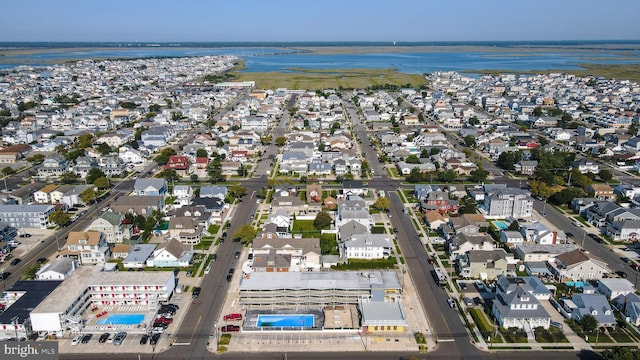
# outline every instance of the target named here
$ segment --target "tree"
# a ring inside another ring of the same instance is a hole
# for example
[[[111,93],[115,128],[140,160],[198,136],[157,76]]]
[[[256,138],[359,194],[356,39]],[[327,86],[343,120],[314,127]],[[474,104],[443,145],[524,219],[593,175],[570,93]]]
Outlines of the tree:
[[[632,349],[628,347],[616,347],[604,350],[602,353],[602,360],[636,360],[640,358],[640,350],[636,349]]]
[[[414,154],[410,154],[412,155],[407,156],[405,160],[406,163],[413,164],[419,164],[420,162],[420,160],[418,156]]]
[[[373,207],[376,209],[381,211],[386,210],[390,208],[390,199],[386,197],[378,197],[378,199],[374,202]]]
[[[475,182],[482,182],[487,179],[488,174],[489,176],[489,171],[485,170],[482,166],[478,166],[476,169],[470,172],[470,181]]]
[[[86,182],[89,184],[94,184],[95,180],[101,177],[105,177],[106,176],[102,170],[100,168],[96,167],[91,167],[93,168],[90,168],[85,177]]]
[[[97,195],[97,194],[93,187],[89,187],[82,191],[80,195],[81,200],[86,204],[90,204],[92,201],[96,199]]]
[[[325,228],[330,225],[333,221],[332,217],[327,213],[323,211],[317,214],[315,219],[314,220],[313,224],[316,229],[320,230]]]
[[[466,135],[464,138],[464,142],[467,147],[475,147],[476,145],[476,138],[472,135]]]
[[[338,249],[338,245],[335,234],[322,234],[320,237],[320,246],[322,255],[338,255],[339,253]]]
[[[60,180],[62,184],[71,184],[76,182],[77,178],[77,176],[72,172],[65,172],[60,176]]]
[[[285,145],[287,140],[286,137],[282,136],[275,139],[275,144],[278,146],[283,146]]]
[[[64,212],[60,210],[56,210],[50,214],[49,217],[49,221],[59,226],[61,226],[67,224],[70,220],[71,216],[67,213]]]
[[[163,178],[169,183],[175,182],[179,180],[179,177],[177,173],[174,169],[164,169],[164,170],[160,172],[156,177]]]
[[[581,317],[583,318],[580,320],[580,324],[583,329],[585,332],[589,332],[594,330],[599,326],[598,321],[594,316],[590,314],[587,314]]]
[[[154,159],[159,166],[162,166],[167,164],[170,156],[176,155],[176,150],[170,147],[166,147],[160,151],[159,155]]]
[[[108,178],[104,176],[102,176],[98,178],[93,182],[93,185],[99,189],[106,189],[110,187],[110,182]]]
[[[257,232],[255,228],[249,223],[240,226],[233,235],[233,239],[239,239],[242,244],[249,244],[257,237]]]
[[[604,181],[610,181],[613,177],[612,173],[610,170],[604,169],[598,173],[598,176]]]
[[[573,187],[569,187],[561,190],[562,191],[554,192],[549,198],[549,202],[555,205],[562,205],[569,204],[572,199],[586,196],[586,193],[581,189]]]
[[[201,148],[196,151],[196,157],[199,158],[206,158],[208,157],[208,153],[207,153],[206,149]]]
[[[518,221],[514,221],[510,223],[507,230],[512,231],[519,231],[520,227]]]
[[[191,182],[198,182],[199,178],[197,174],[191,174],[190,177]]]
[[[537,117],[542,116],[542,108],[540,106],[536,106],[538,107],[535,107],[533,111],[533,115]]]
[[[32,164],[38,164],[42,163],[45,158],[45,155],[43,154],[36,154],[27,158],[26,161],[27,161]]]
[[[513,170],[515,169],[514,165],[521,161],[521,153],[518,151],[509,151],[507,152],[502,152],[499,156],[496,162],[496,165],[501,168],[507,170]]]
[[[451,182],[457,178],[457,175],[455,171],[451,170],[447,170],[443,171],[439,171],[437,174],[439,180],[443,182]]]
[[[241,185],[236,185],[229,187],[229,195],[235,198],[240,198],[247,194],[247,189],[245,186]]]
[[[100,143],[97,147],[97,149],[102,156],[110,154],[113,150],[112,149],[108,144],[104,143]]]
[[[11,175],[15,173],[15,171],[12,167],[8,166],[7,166],[2,169],[2,174],[5,176]]]

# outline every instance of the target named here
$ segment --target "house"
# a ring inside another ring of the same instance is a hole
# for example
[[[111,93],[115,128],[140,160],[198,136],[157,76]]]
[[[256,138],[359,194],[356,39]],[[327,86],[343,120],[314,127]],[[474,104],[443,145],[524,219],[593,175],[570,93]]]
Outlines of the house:
[[[157,247],[157,244],[136,244],[130,246],[128,252],[125,256],[122,262],[123,267],[127,269],[139,269],[144,268],[147,263],[147,260],[150,258]],[[121,245],[116,245],[117,247]],[[114,246],[114,251],[116,250]]]
[[[228,192],[228,188],[225,186],[204,186],[200,187],[199,197],[202,198],[216,198],[222,200],[226,198]]]
[[[549,299],[550,293],[538,278],[532,277],[523,278],[519,277],[507,277],[502,275],[498,277],[496,287],[496,297],[493,302],[492,313],[499,325],[504,328],[516,327],[525,330],[528,334],[532,334],[533,330],[537,327],[549,328],[551,319],[550,315],[538,301],[543,298]],[[531,282],[535,286],[530,286]]]
[[[105,235],[97,231],[89,231],[85,232],[73,231],[68,234],[66,245],[66,249],[61,252],[61,256],[76,259],[80,262],[81,265],[104,263],[109,259],[110,253],[110,249],[106,239]]]
[[[355,234],[340,243],[340,248],[341,258],[346,259],[380,259],[389,257],[391,254],[392,244],[387,234],[374,234],[366,233],[364,234]]]
[[[107,242],[111,244],[118,243],[122,243],[127,236],[127,239],[131,232],[131,224],[123,225],[124,218],[124,214],[110,211],[102,212],[99,217],[92,221],[89,226],[89,230],[101,232],[105,235]]]
[[[606,297],[600,294],[592,294],[578,293],[573,295],[571,302],[576,306],[571,309],[571,318],[579,322],[586,315],[591,315],[595,317],[598,323],[598,326],[613,327],[617,325],[616,319],[611,307]]]
[[[520,232],[516,231],[501,230],[499,234],[500,234],[500,241],[506,244],[510,247],[518,246],[523,244],[524,238]]]
[[[255,260],[257,256],[265,256],[265,260],[271,257],[272,252],[289,255],[289,269],[286,271],[319,271],[321,267],[321,263],[320,256],[321,256],[320,241],[318,238],[282,238],[275,236],[268,237],[263,236],[254,239],[252,251]],[[280,262],[283,258],[277,259],[273,258],[274,261],[272,269],[276,270],[276,264],[281,265]],[[267,270],[266,262],[263,267],[266,272]],[[255,270],[255,261],[254,263],[254,272]]]
[[[190,165],[189,160],[186,156],[178,155],[170,155],[168,162],[164,166],[164,170],[174,170],[179,177],[184,177],[190,174]]]
[[[472,250],[466,253],[463,259],[460,260],[460,276],[467,278],[479,278],[485,280],[493,280],[499,275],[507,275],[507,255],[504,249],[496,249],[490,251],[476,250]]]
[[[447,218],[437,210],[430,210],[432,211],[427,211],[424,216],[425,223],[428,225],[430,230],[434,231],[438,229],[449,221],[449,219]]]
[[[528,223],[520,225],[520,232],[526,241],[535,243],[543,245],[554,244],[559,243],[558,234],[556,231],[551,231],[547,226],[540,222],[533,223]]]
[[[342,225],[354,220],[369,228],[375,223],[373,217],[369,212],[368,207],[364,199],[358,196],[348,196],[346,199],[339,201],[336,215],[334,220],[335,226],[339,229]]]
[[[253,272],[259,273],[262,272],[288,272],[291,265],[291,254],[277,252],[274,248],[266,253],[254,254],[254,256],[252,268]]]
[[[342,192],[341,192],[343,196],[355,195],[366,196],[368,193],[368,188],[365,186],[363,181],[357,180],[345,180],[342,184]]]
[[[176,199],[173,204],[177,207],[185,206],[190,204],[193,197],[193,187],[186,185],[175,185],[172,192],[172,196],[177,198]]]
[[[148,267],[169,267],[173,268],[178,267],[185,267],[189,266],[194,255],[194,251],[180,243],[177,239],[170,239],[169,241],[161,244],[154,250],[150,258],[146,261]]]
[[[19,188],[9,193],[6,203],[9,204],[14,204],[23,205],[28,204],[34,201],[34,193],[39,190],[46,186],[44,183],[35,182]]]
[[[35,274],[36,280],[64,280],[69,277],[70,274],[77,269],[79,265],[77,261],[71,258],[61,257],[51,262],[46,264],[39,269]]]
[[[640,240],[640,220],[623,220],[621,221],[614,221],[607,223],[604,230],[604,234],[608,237],[615,241],[631,241],[635,242]]]
[[[600,184],[594,183],[596,184],[591,184],[586,187],[586,191],[589,196],[596,198],[603,201],[611,201],[615,200],[615,195],[611,186],[607,184]]]
[[[52,203],[52,200],[50,194],[59,187],[58,185],[54,184],[48,184],[41,189],[33,193],[34,201],[41,204],[46,203]]]
[[[214,223],[219,223],[222,221],[222,217],[225,212],[225,210],[229,208],[229,204],[225,203],[224,201],[217,198],[195,198],[192,203],[192,205],[197,206],[203,206],[206,211],[210,212],[210,221]]]
[[[282,156],[278,170],[281,173],[291,173],[299,175],[306,175],[308,166],[307,162],[307,158],[305,152],[301,151],[285,151]]]
[[[538,165],[538,161],[536,160],[524,160],[514,165],[514,167],[515,171],[520,174],[529,176],[534,174]]]
[[[475,234],[457,233],[449,244],[448,251],[451,259],[456,259],[463,256],[463,255],[472,250],[490,251],[496,248],[492,238],[487,234]]]
[[[203,228],[194,221],[194,219],[190,217],[178,217],[176,216],[169,219],[169,238],[178,240],[181,244],[188,245],[195,245],[201,242]]]
[[[636,326],[640,326],[640,296],[633,292],[623,296],[616,298],[614,303],[617,308],[628,318],[630,323]]]
[[[516,256],[524,262],[545,262],[563,253],[574,251],[578,248],[572,244],[554,244],[550,245],[530,244],[524,244],[516,246],[515,251]]]
[[[362,299],[359,303],[359,308],[362,315],[361,326],[361,331],[366,334],[386,333],[387,334],[391,332],[400,334],[404,334],[408,327],[408,323],[406,318],[406,314],[400,302],[374,301],[367,299]]]
[[[212,212],[206,209],[206,207],[202,205],[190,205],[184,206],[175,210],[175,216],[180,217],[188,217],[193,218],[194,222],[205,229],[216,222],[216,219],[212,216]]]
[[[140,196],[160,196],[164,198],[166,196],[168,189],[168,185],[166,180],[162,178],[140,178],[136,180],[134,186],[134,191],[135,195]]]
[[[598,280],[597,291],[606,296],[609,300],[613,300],[620,297],[625,297],[627,294],[634,293],[636,289],[635,288],[633,283],[626,279],[622,278],[606,278]]]
[[[597,174],[600,172],[600,168],[598,163],[591,160],[587,158],[582,158],[578,160],[577,160],[572,163],[572,167],[577,169],[583,174],[590,173]]]
[[[314,184],[308,184],[306,187],[306,198],[308,203],[314,202],[317,203],[321,203],[322,201],[322,186],[319,184],[312,183]]]
[[[60,202],[70,208],[75,206],[77,204],[84,204],[81,194],[90,186],[88,185],[77,185],[73,186],[63,193]]]
[[[449,193],[442,191],[430,191],[426,196],[423,202],[421,202],[421,208],[432,210],[436,210],[442,214],[451,213],[457,213],[460,206],[457,200],[453,200],[449,199]]]
[[[550,263],[552,272],[561,279],[561,281],[571,279],[575,281],[580,280],[589,280],[602,279],[607,274],[611,273],[611,271],[605,262],[590,255],[578,249],[576,250],[560,254],[549,261]]]
[[[121,196],[114,201],[110,206],[110,209],[114,212],[125,214],[129,213],[132,214],[141,215],[147,217],[151,215],[154,210],[162,210],[164,207],[164,202],[163,197],[159,196]]]
[[[65,158],[58,154],[52,154],[44,159],[42,165],[38,168],[36,177],[41,180],[46,180],[59,177],[64,173],[69,171],[69,167]]]
[[[116,244],[112,247],[111,251],[111,255],[113,259],[125,259],[128,255],[130,251],[132,246],[128,244]]]

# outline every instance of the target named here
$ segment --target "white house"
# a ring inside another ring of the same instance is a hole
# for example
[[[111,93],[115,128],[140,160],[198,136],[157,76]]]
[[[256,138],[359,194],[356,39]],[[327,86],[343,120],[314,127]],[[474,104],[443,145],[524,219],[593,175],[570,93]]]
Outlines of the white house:
[[[46,264],[36,272],[36,280],[65,280],[71,273],[77,269],[79,265],[77,261],[73,259],[69,258],[61,257],[50,263]]]
[[[379,259],[386,258],[391,255],[391,251],[392,245],[390,240],[386,234],[373,234],[367,233],[365,234],[354,234],[340,245],[341,255],[342,259]]]
[[[551,317],[547,311],[541,305],[538,299],[538,293],[544,286],[535,285],[531,286],[524,278],[514,277],[499,276],[496,288],[496,297],[493,302],[492,313],[499,325],[504,328],[515,327],[525,330],[528,333],[532,333],[533,329],[540,326],[546,329],[549,328]],[[546,290],[547,296],[551,294]],[[540,297],[545,297],[541,293]]]
[[[597,289],[600,293],[604,295],[610,300],[615,299],[619,297],[623,297],[630,293],[634,293],[635,289],[634,285],[629,280],[621,278],[603,278],[598,281],[598,285]]]

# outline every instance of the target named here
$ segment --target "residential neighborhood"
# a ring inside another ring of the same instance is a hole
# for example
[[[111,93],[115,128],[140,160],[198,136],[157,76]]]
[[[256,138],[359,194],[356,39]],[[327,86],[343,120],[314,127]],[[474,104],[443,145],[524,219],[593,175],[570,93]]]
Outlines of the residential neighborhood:
[[[2,170],[6,187],[0,194],[0,244],[3,290],[0,307],[0,340],[59,339],[69,352],[77,335],[125,332],[140,339],[162,333],[160,344],[165,347],[185,341],[177,331],[206,310],[188,310],[206,300],[242,321],[230,326],[223,317],[210,324],[208,351],[219,352],[217,337],[224,333],[235,352],[258,334],[282,332],[358,337],[403,338],[396,349],[430,351],[448,335],[417,341],[438,326],[440,307],[475,339],[476,347],[506,350],[526,341],[537,348],[564,346],[572,350],[595,349],[598,341],[619,344],[638,343],[640,318],[637,278],[640,267],[640,195],[638,137],[640,86],[632,82],[566,74],[470,76],[448,71],[426,74],[429,85],[417,90],[409,87],[323,90],[261,89],[252,81],[206,81],[208,74],[218,78],[236,66],[240,58],[222,55],[185,58],[81,61],[49,67],[47,77],[28,65],[16,68],[0,77],[0,105],[4,115],[0,153],[11,159]],[[435,294],[427,285],[434,281],[445,290]],[[51,251],[42,259],[32,255],[45,248]],[[117,323],[119,315],[138,319]]]

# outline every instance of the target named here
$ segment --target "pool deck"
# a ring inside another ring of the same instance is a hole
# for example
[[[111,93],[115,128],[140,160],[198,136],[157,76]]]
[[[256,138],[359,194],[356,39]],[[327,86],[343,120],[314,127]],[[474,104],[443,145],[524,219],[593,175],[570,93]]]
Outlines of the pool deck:
[[[147,332],[148,323],[153,319],[156,313],[156,310],[149,310],[146,305],[139,305],[135,306],[103,306],[99,307],[94,311],[88,310],[85,316],[86,324],[81,333],[93,333],[114,332],[123,331],[134,334],[134,333],[138,333],[142,334]],[[107,319],[110,315],[133,314],[144,314],[143,320],[138,324],[126,325],[128,324],[99,324],[98,321]],[[102,313],[106,311],[106,314],[99,317],[97,316]]]

